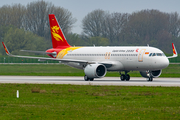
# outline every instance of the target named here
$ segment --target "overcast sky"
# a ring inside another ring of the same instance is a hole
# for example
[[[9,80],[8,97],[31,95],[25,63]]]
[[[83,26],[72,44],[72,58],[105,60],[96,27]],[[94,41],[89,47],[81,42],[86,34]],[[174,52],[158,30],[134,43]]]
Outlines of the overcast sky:
[[[96,9],[101,9],[107,11],[111,12],[109,13],[115,12],[126,13],[130,13],[139,11],[143,9],[155,9],[159,10],[163,12],[167,12],[169,13],[174,12],[178,12],[180,15],[180,0],[45,0],[43,1],[51,2],[56,6],[60,6],[64,8],[69,10],[73,15],[73,17],[77,19],[77,21],[72,30],[72,32],[77,33],[81,33],[82,31],[82,20],[87,14]],[[3,0],[0,2],[2,6],[7,4],[11,5],[15,3],[21,3],[22,5],[26,5],[31,2],[35,1],[39,1],[37,0]]]

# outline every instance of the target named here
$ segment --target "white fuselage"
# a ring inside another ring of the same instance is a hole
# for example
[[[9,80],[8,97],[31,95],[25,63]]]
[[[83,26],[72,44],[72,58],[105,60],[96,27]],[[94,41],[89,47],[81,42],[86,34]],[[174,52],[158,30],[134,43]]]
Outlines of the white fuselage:
[[[78,47],[80,48],[74,50],[69,49],[67,52],[61,59],[71,59],[84,60],[99,63],[103,63],[103,64],[107,63],[108,64],[112,64],[112,66],[107,67],[107,70],[110,71],[129,71],[134,70],[138,71],[151,70],[149,71],[156,70],[160,70],[167,67],[169,65],[169,61],[168,59],[161,50],[157,49],[158,48],[143,46],[145,47],[139,46],[132,47],[128,47],[124,46],[126,47]],[[81,64],[77,63],[70,62],[65,64],[76,68],[83,69],[83,67]],[[61,57],[59,53],[57,56],[57,58]]]

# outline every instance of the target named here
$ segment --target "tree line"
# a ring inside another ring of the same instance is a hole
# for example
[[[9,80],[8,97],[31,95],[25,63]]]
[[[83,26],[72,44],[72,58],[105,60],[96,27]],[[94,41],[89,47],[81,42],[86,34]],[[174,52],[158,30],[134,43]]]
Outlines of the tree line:
[[[90,37],[94,37],[98,36],[106,38],[110,41],[110,45],[145,45],[150,44],[150,46],[154,46],[159,48],[165,51],[166,52],[172,52],[171,43],[173,42],[179,46],[180,44],[180,18],[178,13],[177,12],[171,13],[160,12],[159,10],[142,10],[131,14],[125,13],[111,13],[101,10],[95,10],[84,17],[83,22],[83,32],[85,36]],[[176,49],[180,50],[178,47]]]
[[[51,42],[48,14],[55,14],[58,21],[68,41],[71,45],[82,46],[88,45],[105,46],[118,46],[133,45],[137,46],[142,45],[146,46],[148,44],[151,46],[157,47],[168,53],[172,53],[171,43],[174,42],[178,51],[180,51],[180,32],[180,18],[177,12],[168,13],[162,12],[158,10],[143,10],[135,12],[131,14],[125,13],[120,13],[116,12],[112,13],[100,9],[94,10],[85,16],[82,21],[82,33],[80,34],[72,33],[71,30],[73,26],[76,21],[76,19],[72,17],[72,13],[66,9],[61,7],[58,7],[49,2],[41,1],[31,2],[25,6],[21,5],[22,4],[6,5],[0,7],[0,42],[4,41],[8,47],[10,51],[14,54],[19,54],[19,50],[23,49],[38,50],[45,50],[52,47]],[[3,50],[2,46],[0,46],[1,54],[6,54]]]
[[[58,7],[49,2],[46,2],[42,0],[42,1],[31,2],[25,6],[21,5],[22,4],[5,5],[0,8],[0,16],[1,14],[0,21],[0,42],[4,41],[8,47],[10,51],[15,54],[18,54],[20,49],[45,50],[52,47],[51,45],[51,41],[48,14],[55,14],[58,21],[64,33],[66,34],[70,33],[71,29],[76,21],[76,19],[72,17],[72,13],[68,11],[68,10],[61,7]],[[1,54],[5,54],[2,46],[0,46]]]

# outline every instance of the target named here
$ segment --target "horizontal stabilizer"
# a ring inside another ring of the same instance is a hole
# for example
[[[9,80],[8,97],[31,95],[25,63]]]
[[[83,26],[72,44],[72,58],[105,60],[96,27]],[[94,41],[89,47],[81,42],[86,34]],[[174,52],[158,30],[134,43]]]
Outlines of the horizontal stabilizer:
[[[47,54],[56,55],[56,53],[52,53],[43,51],[38,51],[26,50],[21,50],[19,51],[28,52],[36,53],[43,54]]]

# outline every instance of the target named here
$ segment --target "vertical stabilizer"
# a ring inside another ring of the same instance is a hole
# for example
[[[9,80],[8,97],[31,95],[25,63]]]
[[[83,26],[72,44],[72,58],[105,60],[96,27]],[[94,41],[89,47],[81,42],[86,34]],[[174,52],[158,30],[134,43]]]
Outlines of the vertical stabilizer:
[[[50,29],[51,33],[52,43],[53,48],[65,48],[70,47],[70,46],[66,40],[66,39],[60,27],[54,14],[49,14]]]

